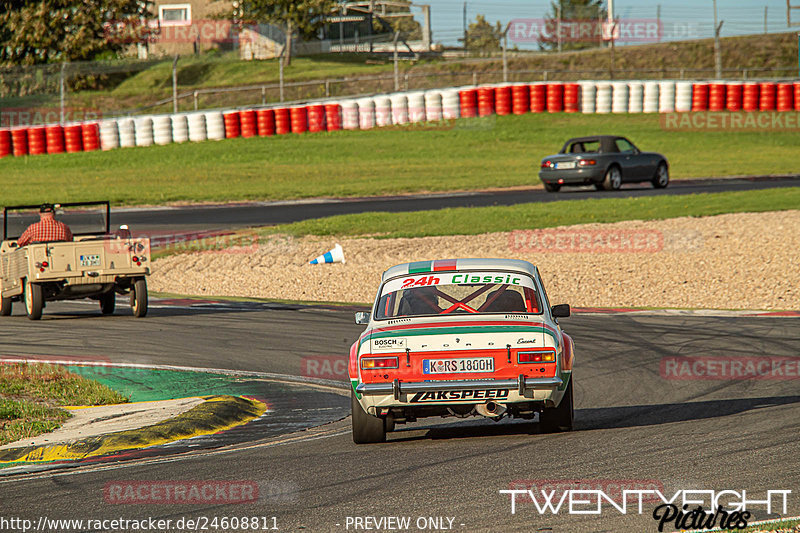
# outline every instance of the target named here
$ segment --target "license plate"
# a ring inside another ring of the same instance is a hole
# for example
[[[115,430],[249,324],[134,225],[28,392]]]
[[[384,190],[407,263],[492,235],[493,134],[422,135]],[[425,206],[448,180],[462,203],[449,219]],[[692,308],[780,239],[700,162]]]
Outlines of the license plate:
[[[558,162],[560,163],[556,163],[555,168],[558,169],[572,169],[576,167],[576,163],[574,162]]]
[[[490,357],[481,357],[479,358],[462,358],[440,359],[427,359],[423,360],[423,374],[448,374],[459,373],[494,372],[494,359]]]
[[[100,255],[80,255],[80,266],[101,266],[100,259]]]

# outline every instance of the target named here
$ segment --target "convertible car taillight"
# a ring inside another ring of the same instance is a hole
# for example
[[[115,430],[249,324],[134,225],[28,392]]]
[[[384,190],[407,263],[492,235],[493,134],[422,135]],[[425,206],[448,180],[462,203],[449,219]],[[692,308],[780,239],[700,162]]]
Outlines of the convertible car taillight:
[[[397,356],[392,356],[388,357],[379,357],[361,358],[361,369],[386,369],[399,368],[399,360]]]
[[[555,361],[555,353],[551,351],[546,351],[542,352],[518,352],[518,363],[547,363]]]
[[[585,160],[580,160],[578,163],[579,166],[591,166],[596,165],[596,160],[592,159],[583,159]]]
[[[555,165],[550,161],[548,160],[543,162],[542,161],[541,168],[551,168]]]

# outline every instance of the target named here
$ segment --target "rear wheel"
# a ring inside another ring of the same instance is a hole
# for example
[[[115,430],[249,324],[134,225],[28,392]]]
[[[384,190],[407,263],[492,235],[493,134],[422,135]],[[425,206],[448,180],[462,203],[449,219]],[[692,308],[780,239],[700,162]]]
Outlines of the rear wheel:
[[[547,183],[545,181],[544,186],[546,191],[549,192],[557,192],[559,191],[561,187],[559,184],[555,184]]]
[[[569,383],[560,404],[556,407],[543,410],[540,415],[540,426],[543,433],[550,433],[566,431],[571,431],[573,428],[574,417],[573,408],[573,380],[571,377]]]
[[[662,161],[657,168],[655,175],[652,180],[653,188],[664,188],[668,186],[669,180],[669,174],[667,165]]]
[[[145,279],[139,279],[134,282],[130,295],[130,303],[134,316],[138,318],[145,317],[148,310],[148,297],[146,281]]]
[[[370,415],[366,413],[357,399],[354,392],[351,390],[351,407],[352,431],[353,441],[357,444],[362,444],[384,442],[386,439],[386,431],[384,419]]]
[[[611,166],[607,171],[602,185],[605,190],[616,190],[620,189],[622,181],[622,175],[620,169],[616,166]]]
[[[24,296],[27,315],[30,320],[38,320],[41,318],[44,305],[43,291],[41,285],[33,283],[26,283]]]
[[[112,290],[107,293],[100,296],[99,301],[102,314],[107,315],[113,314],[115,310],[116,294],[114,290]]]
[[[10,316],[12,313],[12,305],[13,303],[11,298],[1,298],[2,303],[0,305],[0,316]]]

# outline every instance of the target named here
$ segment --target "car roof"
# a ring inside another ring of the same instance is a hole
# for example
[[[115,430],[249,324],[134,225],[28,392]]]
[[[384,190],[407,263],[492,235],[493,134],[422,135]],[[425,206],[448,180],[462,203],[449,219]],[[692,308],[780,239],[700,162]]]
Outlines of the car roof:
[[[382,277],[382,282],[397,276],[430,272],[445,271],[476,270],[497,270],[521,272],[532,276],[536,275],[537,269],[532,263],[523,260],[505,259],[491,259],[462,258],[458,259],[449,259],[420,261],[400,264],[392,267],[385,271]]]
[[[621,138],[625,138],[618,135],[596,135],[594,136],[588,136],[572,138],[567,141],[567,144],[575,142],[580,142],[600,140],[615,140]]]

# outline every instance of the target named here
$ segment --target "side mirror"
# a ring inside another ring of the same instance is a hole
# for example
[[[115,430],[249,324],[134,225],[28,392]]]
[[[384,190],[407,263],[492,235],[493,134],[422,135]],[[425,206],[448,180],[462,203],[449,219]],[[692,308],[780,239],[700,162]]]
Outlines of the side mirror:
[[[565,318],[570,316],[570,306],[567,304],[558,304],[560,305],[555,305],[551,307],[551,315],[555,318]]]
[[[370,317],[370,312],[356,312],[355,315],[355,322],[356,324],[365,325],[369,323]]]

